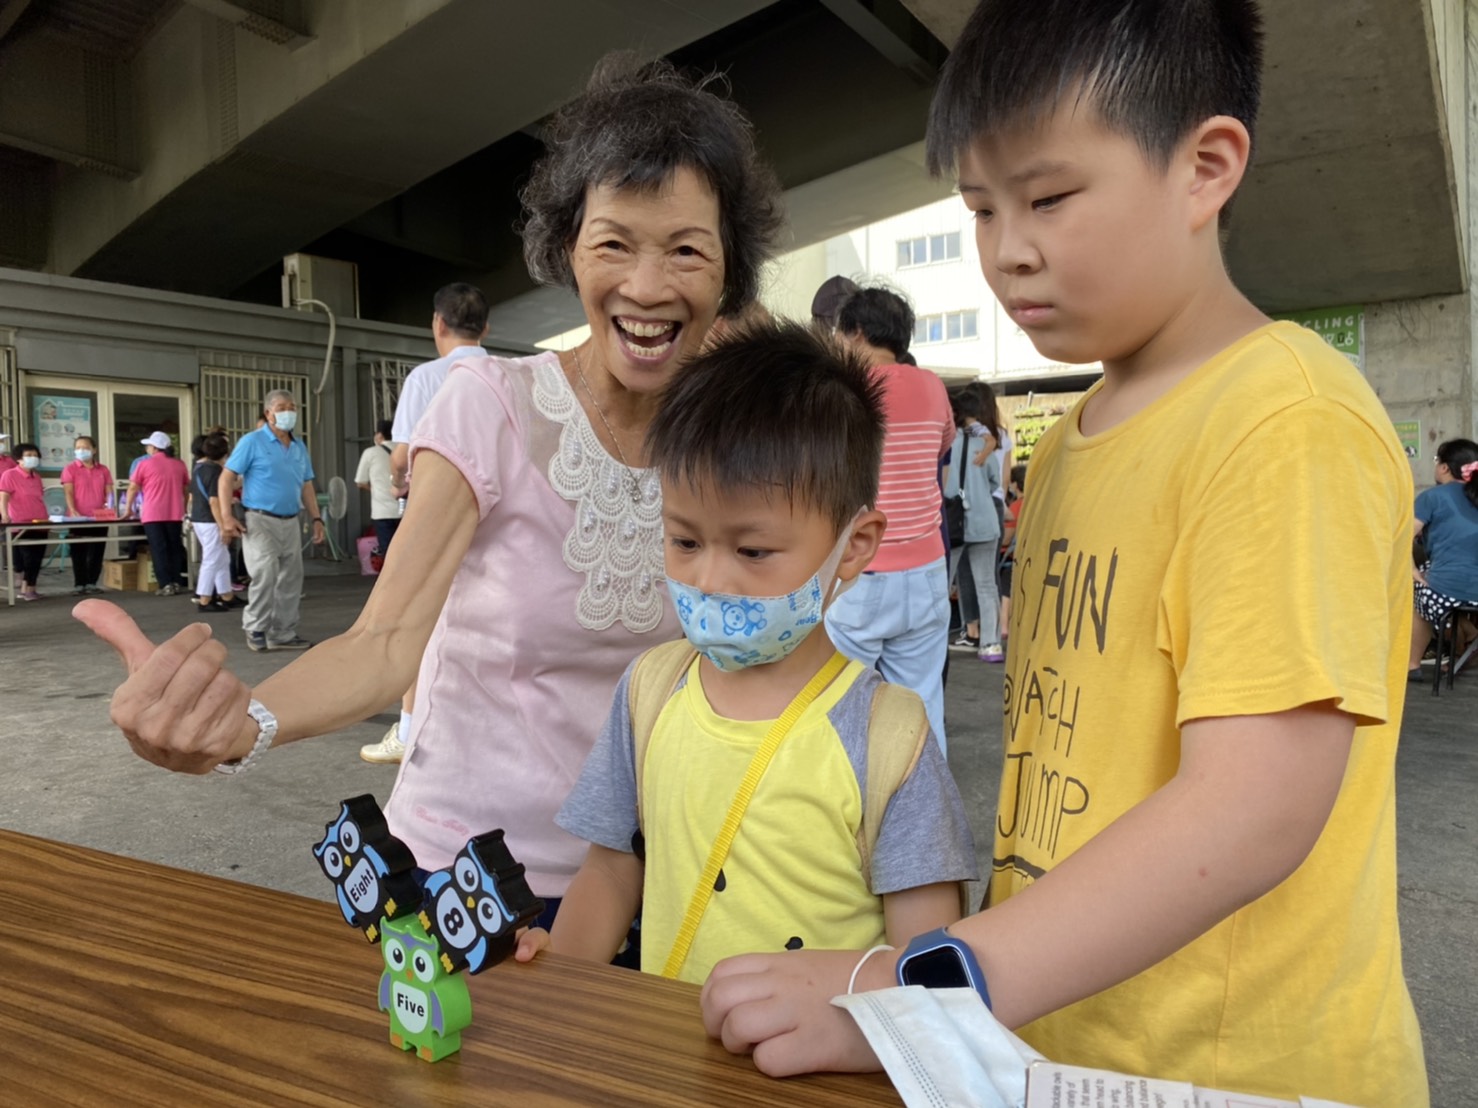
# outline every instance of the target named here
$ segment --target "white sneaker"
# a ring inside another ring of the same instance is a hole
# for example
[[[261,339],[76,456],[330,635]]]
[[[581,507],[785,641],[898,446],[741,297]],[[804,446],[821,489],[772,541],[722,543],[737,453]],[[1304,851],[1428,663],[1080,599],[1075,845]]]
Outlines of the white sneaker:
[[[361,758],[367,762],[379,764],[397,764],[402,761],[405,751],[405,747],[398,734],[399,723],[397,720],[386,732],[382,739],[377,743],[363,746],[360,751]]]

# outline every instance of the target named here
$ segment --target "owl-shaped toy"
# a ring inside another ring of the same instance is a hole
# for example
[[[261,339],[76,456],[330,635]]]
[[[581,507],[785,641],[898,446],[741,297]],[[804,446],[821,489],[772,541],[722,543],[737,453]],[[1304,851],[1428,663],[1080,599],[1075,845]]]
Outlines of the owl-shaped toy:
[[[420,920],[426,932],[438,942],[442,967],[449,973],[464,968],[475,974],[504,960],[515,948],[517,930],[532,923],[543,910],[543,902],[532,893],[524,877],[524,866],[515,861],[505,845],[501,829],[471,838],[446,869],[434,872],[426,881]]]
[[[373,796],[367,794],[343,801],[338,817],[326,825],[326,835],[313,851],[323,871],[335,886],[338,904],[347,923],[361,930],[370,942],[378,941],[381,918],[393,919],[416,910],[421,904],[421,892],[414,875],[415,859],[408,847],[389,832],[386,820]]]
[[[415,1050],[422,1060],[434,1062],[460,1049],[460,1032],[471,1023],[472,1004],[464,975],[445,972],[439,958],[436,940],[428,936],[415,915],[382,920],[381,946],[385,968],[379,985],[379,1008],[390,1013],[389,1041],[401,1050]]]

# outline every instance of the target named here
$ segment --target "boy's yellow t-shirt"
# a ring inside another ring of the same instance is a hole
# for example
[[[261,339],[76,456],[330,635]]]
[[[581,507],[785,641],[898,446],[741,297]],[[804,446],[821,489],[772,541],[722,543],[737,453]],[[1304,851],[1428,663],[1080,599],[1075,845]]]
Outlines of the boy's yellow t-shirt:
[[[857,840],[863,813],[872,704],[881,676],[853,660],[804,711],[781,743],[751,799],[678,978],[702,984],[717,961],[736,954],[794,949],[865,949],[884,940],[883,896],[926,885],[975,879],[974,844],[962,801],[937,741],[928,736],[917,760],[886,806],[865,874]],[[741,780],[773,721],[739,721],[717,715],[706,700],[696,659],[658,715],[647,746],[640,788],[645,859],[641,924],[641,969],[660,973],[667,960],[700,875]],[[606,724],[557,818],[559,825],[578,837],[614,850],[631,851],[639,826],[630,694],[633,663],[618,686]],[[925,722],[923,704],[915,700],[920,726]]]
[[[1316,335],[1291,323],[1274,323],[1235,343],[1144,410],[1105,433],[1086,438],[1078,429],[1082,401],[1041,439],[1029,464],[1030,501],[1019,527],[1005,692],[1005,751],[990,887],[993,904],[1026,887],[1176,775],[1182,722],[1200,718],[1272,713],[1326,701],[1357,717],[1355,738],[1341,792],[1317,846],[1293,876],[1150,970],[1026,1026],[1023,1037],[1055,1060],[1268,1095],[1319,1097],[1366,1107],[1426,1105],[1428,1094],[1419,1032],[1402,971],[1397,912],[1394,762],[1404,695],[1411,612],[1412,478],[1388,416],[1357,370]]]

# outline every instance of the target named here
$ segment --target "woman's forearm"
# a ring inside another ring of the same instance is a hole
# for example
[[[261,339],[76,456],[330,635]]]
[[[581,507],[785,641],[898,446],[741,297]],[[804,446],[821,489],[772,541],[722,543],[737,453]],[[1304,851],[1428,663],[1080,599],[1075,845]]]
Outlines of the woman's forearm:
[[[414,682],[422,655],[479,521],[474,496],[458,470],[432,451],[423,451],[418,468],[416,504],[408,509],[394,546],[359,618],[349,630],[314,647],[257,687],[254,694],[279,720],[278,744],[327,733],[368,717],[398,698]]]

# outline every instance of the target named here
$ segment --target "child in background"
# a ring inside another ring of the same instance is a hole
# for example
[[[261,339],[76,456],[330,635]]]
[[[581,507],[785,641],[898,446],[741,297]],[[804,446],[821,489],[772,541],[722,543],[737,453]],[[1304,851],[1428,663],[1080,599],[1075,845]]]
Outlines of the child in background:
[[[959,884],[977,871],[963,806],[918,697],[836,652],[822,619],[827,602],[868,567],[886,523],[876,510],[884,424],[880,392],[864,365],[797,324],[750,327],[701,354],[679,373],[650,429],[647,450],[662,479],[667,579],[688,640],[656,648],[634,661],[618,686],[610,718],[557,820],[564,829],[592,844],[554,922],[552,949],[602,963],[612,959],[640,908],[643,969],[701,983],[717,960],[741,951],[864,946],[941,926],[959,917]],[[761,777],[715,880],[704,869],[737,788],[775,733],[776,719],[798,712]],[[677,937],[696,892],[710,894],[690,949],[684,954]],[[903,750],[892,793],[878,798],[884,753],[876,744]],[[532,930],[521,941],[518,958],[528,961],[551,937]],[[671,677],[642,683],[639,674],[674,657]],[[650,719],[649,743],[637,737]]]
[[[962,972],[977,962],[996,1017],[1053,1060],[1258,1094],[1419,1108],[1429,1102],[1420,1034],[1404,978],[1398,929],[1394,764],[1405,690],[1411,611],[1412,474],[1387,414],[1358,370],[1309,330],[1268,320],[1231,282],[1221,252],[1221,222],[1247,167],[1260,94],[1261,20],[1251,0],[984,0],[946,62],[932,108],[926,156],[936,171],[954,171],[975,225],[983,275],[1006,310],[1050,362],[1103,362],[1104,376],[1034,448],[1031,503],[1019,541],[1005,704],[1005,752],[988,907],[939,935],[916,938],[909,953],[947,955]],[[706,1026],[772,1073],[878,1065],[856,1025],[828,1001],[846,989],[857,953],[802,952],[738,957],[716,967],[703,996]],[[1257,471],[1279,457],[1279,496],[1252,496],[1234,475]],[[862,965],[861,988],[893,984],[898,953]],[[1329,497],[1331,472],[1360,496]]]
[[[74,460],[63,469],[60,478],[66,501],[66,515],[74,517],[91,517],[100,509],[112,507],[113,478],[108,468],[100,463],[96,456],[96,444],[92,436],[80,435],[74,441]],[[103,591],[99,585],[106,544],[95,541],[69,542],[74,573],[74,595]],[[68,529],[73,539],[100,536],[107,529],[72,525]]]
[[[15,445],[10,453],[17,465],[0,474],[0,523],[12,528],[21,528],[24,524],[39,523],[40,527],[19,529],[15,537],[19,540],[45,539],[49,533],[49,515],[43,494],[43,483],[38,471],[41,461],[39,445],[23,442]],[[36,587],[46,547],[39,544],[14,547],[14,571],[22,577],[22,589],[19,595],[22,600],[33,601],[42,598]]]
[[[1024,490],[1027,468],[1025,463],[1017,463],[1011,467],[1007,487],[1007,500],[1003,521],[1002,547],[999,564],[1001,616],[1000,621],[1004,639],[1008,634],[1012,584],[1015,566],[1016,546],[1020,516],[1024,506]]]

